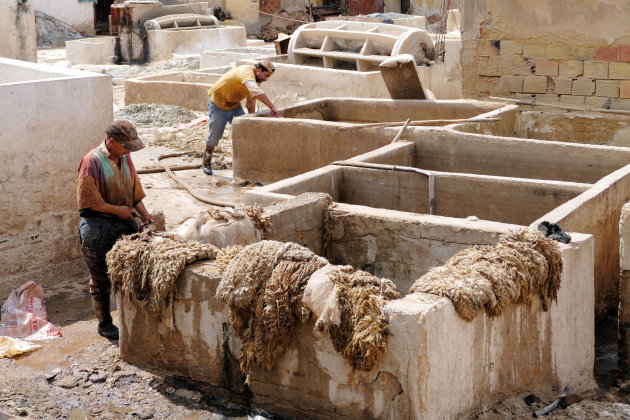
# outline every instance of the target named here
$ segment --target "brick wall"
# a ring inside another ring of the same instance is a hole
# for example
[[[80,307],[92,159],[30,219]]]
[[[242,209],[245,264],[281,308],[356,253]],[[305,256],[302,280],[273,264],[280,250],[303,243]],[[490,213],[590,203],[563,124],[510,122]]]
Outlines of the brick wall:
[[[281,8],[281,0],[259,0],[259,9],[261,12],[273,14],[277,14],[277,13]]]
[[[598,108],[630,110],[630,44],[614,45],[603,45],[591,48],[580,46],[530,44],[512,40],[495,40],[479,39],[477,46],[477,75],[494,80],[501,94],[518,98],[534,99],[538,102],[548,102],[587,106]]]
[[[362,15],[374,13],[383,13],[384,9],[384,0],[364,1],[366,0],[347,0],[348,8],[348,15],[354,16],[357,15]]]

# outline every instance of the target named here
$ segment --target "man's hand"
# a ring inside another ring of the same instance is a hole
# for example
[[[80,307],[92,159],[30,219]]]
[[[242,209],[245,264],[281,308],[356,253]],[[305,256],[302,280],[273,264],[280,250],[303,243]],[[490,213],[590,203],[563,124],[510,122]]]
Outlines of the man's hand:
[[[116,210],[115,215],[120,219],[126,220],[130,220],[134,218],[133,217],[132,209],[126,206],[115,206]]]
[[[278,109],[273,108],[271,110],[270,108],[271,116],[275,118],[280,118],[281,116],[277,110]]]
[[[143,224],[146,224],[155,223],[155,221],[152,215],[151,215],[147,212],[148,213],[141,214],[141,220]]]

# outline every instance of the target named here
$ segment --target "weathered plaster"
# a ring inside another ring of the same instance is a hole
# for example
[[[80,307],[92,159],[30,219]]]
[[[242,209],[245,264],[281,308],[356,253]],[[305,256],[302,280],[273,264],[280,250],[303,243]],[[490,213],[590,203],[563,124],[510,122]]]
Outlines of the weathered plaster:
[[[38,281],[43,287],[56,283],[60,272],[83,270],[78,243],[78,212],[76,206],[76,170],[83,155],[98,144],[112,118],[112,84],[109,76],[28,63],[0,58],[0,145],[2,152],[0,159],[0,212],[3,216],[0,222],[0,300],[4,301],[10,292],[26,280]]]
[[[94,3],[90,2],[78,2],[75,0],[29,0],[33,5],[35,10],[51,16],[71,26],[84,36],[95,36],[94,17]]]
[[[68,41],[65,42],[66,59],[74,65],[81,64],[86,64],[103,65],[114,64],[116,60],[116,37],[110,36],[101,36],[97,37]]]
[[[0,57],[4,57],[12,59],[35,62],[37,60],[36,47],[36,36],[34,10],[34,6],[29,2],[20,4],[13,0],[0,0],[0,28],[2,28],[2,36],[0,44]]]
[[[222,26],[217,28],[201,29],[163,30],[148,30],[146,42],[147,54],[149,61],[159,61],[170,60],[173,53],[182,54],[199,54],[204,50],[246,47],[246,32],[244,27],[240,26]]]

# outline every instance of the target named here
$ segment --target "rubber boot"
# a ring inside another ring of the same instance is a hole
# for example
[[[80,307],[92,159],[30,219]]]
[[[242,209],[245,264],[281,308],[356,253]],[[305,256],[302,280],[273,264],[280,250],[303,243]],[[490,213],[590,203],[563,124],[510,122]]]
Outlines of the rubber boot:
[[[206,148],[204,154],[202,163],[202,167],[204,174],[209,175],[213,175],[213,172],[211,166],[211,160],[213,152],[214,147],[212,147],[206,146]]]
[[[119,339],[119,329],[113,324],[110,309],[110,298],[109,294],[92,295],[94,311],[98,321],[98,334],[108,339],[117,340]]]

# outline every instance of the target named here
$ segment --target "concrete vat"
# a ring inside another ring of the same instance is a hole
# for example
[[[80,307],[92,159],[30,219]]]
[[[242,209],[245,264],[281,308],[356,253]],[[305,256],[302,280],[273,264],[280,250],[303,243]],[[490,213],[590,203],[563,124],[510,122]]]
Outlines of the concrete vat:
[[[293,172],[300,173],[307,167],[317,168],[322,165],[349,156],[331,155],[330,151],[354,153],[352,161],[411,167],[430,173],[434,172],[434,197],[437,213],[457,217],[475,216],[492,220],[535,226],[542,220],[558,223],[564,230],[592,234],[595,238],[595,295],[597,318],[603,317],[617,305],[619,272],[619,234],[617,229],[621,208],[630,198],[630,148],[507,137],[524,124],[516,105],[487,111],[482,116],[490,121],[447,125],[443,127],[409,127],[400,139],[411,143],[400,142],[357,156],[356,150],[347,151],[358,142],[367,148],[377,142],[389,143],[401,129],[376,127],[357,130],[343,130],[344,123],[321,121],[322,113],[302,114],[314,120],[287,119],[275,124],[273,140],[263,143],[246,140],[245,130],[262,134],[271,120],[267,118],[245,117],[235,122],[233,137],[235,174],[240,172],[241,162],[248,162],[249,156],[256,156],[260,172],[250,172],[254,179],[263,179],[268,174]],[[291,179],[286,179],[248,193],[257,202],[268,204],[285,194],[293,195],[308,191],[322,191],[330,194],[336,199],[387,208],[427,212],[429,199],[429,176],[420,174],[393,174],[391,170],[373,169],[366,173],[356,169],[341,169],[336,166],[322,168]],[[392,187],[381,190],[376,182],[368,183],[362,189],[359,183],[346,184],[358,174],[362,177],[376,177]],[[270,150],[282,150],[290,159],[273,159]],[[594,118],[592,127],[597,130],[599,120]],[[440,213],[440,196],[446,205]],[[609,132],[618,138],[621,130]],[[340,173],[344,182],[336,182]],[[321,138],[315,132],[326,133]]]
[[[350,129],[354,124],[403,121],[407,118],[414,120],[444,120],[440,124],[447,124],[448,120],[463,119],[480,116],[503,106],[499,104],[474,101],[437,101],[403,100],[397,101],[382,99],[377,100],[325,98],[304,103],[282,110],[283,120],[264,118],[265,114],[245,117],[235,120],[233,130],[234,172],[236,176],[264,183],[270,183],[318,168],[337,160],[349,158],[385,145],[393,140],[400,128],[375,127],[362,129]],[[267,140],[262,142],[256,140],[263,134]],[[284,159],[275,158],[280,150]]]
[[[574,242],[560,247],[565,268],[557,302],[546,312],[540,311],[540,302],[511,307],[499,317],[491,318],[482,313],[469,323],[459,318],[449,300],[425,294],[409,295],[389,303],[384,309],[391,333],[386,351],[373,372],[352,374],[347,364],[334,349],[328,337],[314,331],[312,321],[303,324],[276,366],[269,371],[255,368],[249,389],[245,391],[236,356],[240,353],[241,343],[234,335],[227,320],[227,308],[213,296],[221,276],[212,261],[199,263],[188,268],[179,279],[173,304],[158,318],[149,315],[124,298],[119,299],[121,334],[121,357],[126,361],[184,376],[207,384],[206,390],[222,397],[247,403],[279,415],[313,419],[337,418],[352,419],[390,418],[432,419],[464,416],[503,395],[529,391],[548,396],[569,382],[576,392],[594,387],[592,368],[594,358],[593,277],[593,240],[589,235],[574,234]],[[330,199],[321,194],[287,199],[265,209],[275,227],[269,235],[276,240],[291,237],[317,249],[325,236],[331,240],[326,257],[340,264],[348,264],[365,255],[406,255],[411,272],[420,272],[460,250],[474,244],[495,243],[497,235],[519,226],[483,221],[467,221],[444,217],[374,209],[356,205],[338,204],[327,210]],[[401,272],[395,259],[383,258],[382,264],[389,273]],[[404,294],[406,278],[395,275],[390,277]],[[453,389],[459,398],[444,398],[443,389]],[[362,238],[371,243],[369,252],[360,245]],[[325,212],[330,222],[322,224]]]

